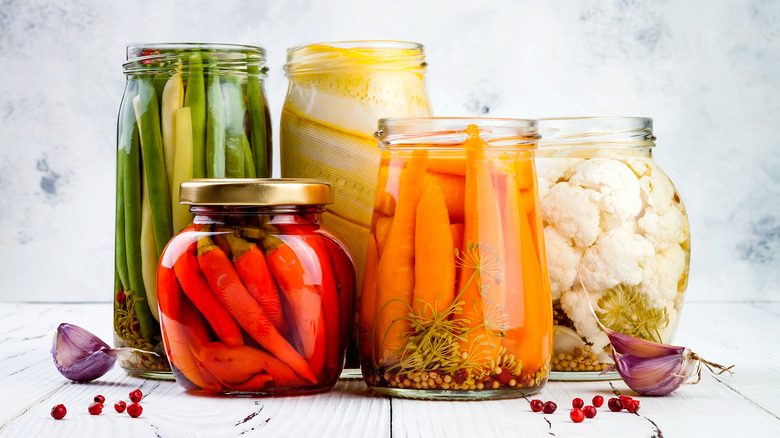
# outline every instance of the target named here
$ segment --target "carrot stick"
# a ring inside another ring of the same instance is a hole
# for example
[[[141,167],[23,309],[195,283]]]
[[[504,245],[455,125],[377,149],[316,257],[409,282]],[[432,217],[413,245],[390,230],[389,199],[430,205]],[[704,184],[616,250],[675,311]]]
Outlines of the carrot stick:
[[[279,359],[288,365],[297,373],[311,382],[316,384],[317,379],[308,364],[288,342],[277,331],[261,307],[249,293],[241,281],[239,275],[223,251],[208,237],[203,237],[198,242],[198,262],[203,273],[217,298],[237,321],[242,328],[256,341]]]
[[[520,196],[515,183],[513,172],[506,176],[507,191],[504,204],[502,221],[505,240],[506,273],[506,301],[505,308],[507,316],[507,335],[501,342],[503,346],[507,348],[508,353],[512,354],[525,365],[525,357],[521,355],[524,336],[526,310],[524,306],[524,295],[535,292],[524,289],[524,265],[530,263],[522,258],[520,220],[525,217],[525,211],[521,205]],[[530,312],[536,309],[529,309]]]
[[[263,371],[271,375],[276,386],[299,386],[304,385],[308,382],[302,379],[287,365],[272,355],[257,349],[248,346],[230,347],[218,342],[211,342],[203,345],[199,352],[198,356],[209,369],[223,371],[236,377],[247,376]]]
[[[393,218],[392,216],[390,217],[386,217],[378,218],[376,221],[375,231],[378,254],[381,257],[382,252],[387,241]]]
[[[276,281],[271,273],[264,255],[255,243],[250,242],[231,233],[223,235],[233,255],[233,263],[247,290],[260,305],[277,330],[286,339],[290,333],[284,316]]]
[[[504,273],[504,247],[500,208],[492,181],[489,162],[485,156],[484,143],[479,137],[477,125],[469,125],[467,130],[469,137],[465,144],[466,152],[465,211],[463,252],[459,255],[464,264],[461,268],[458,288],[460,300],[464,301],[464,309],[460,318],[467,320],[468,329],[465,340],[461,342],[461,351],[474,361],[487,361],[497,358],[499,339],[496,335],[500,321],[493,319],[490,315],[498,315],[505,302]]]
[[[415,252],[414,257],[414,270],[415,276],[413,308],[415,314],[423,314],[440,313],[451,304],[455,296],[455,261],[453,241],[448,212],[444,197],[438,185],[430,180],[424,189],[417,206],[414,243]]]
[[[373,335],[372,330],[376,321],[378,292],[376,279],[377,275],[378,258],[376,240],[373,234],[369,234],[369,243],[363,280],[359,304],[360,306],[358,314],[358,344],[359,352],[362,361],[367,361],[370,357],[375,365],[377,358],[373,342]]]
[[[462,222],[464,217],[464,208],[465,178],[461,176],[449,174],[433,173],[429,171],[426,175],[425,180],[425,184],[434,184],[438,185],[444,198],[449,216],[450,222]]]
[[[401,173],[398,201],[386,244],[378,266],[378,303],[377,324],[374,341],[378,343],[381,361],[385,361],[402,349],[405,335],[410,329],[410,323],[406,317],[411,309],[414,286],[414,242],[415,212],[422,191],[427,159],[427,150],[415,150],[406,168]]]
[[[302,356],[308,360],[324,355],[324,345],[318,343],[318,332],[322,326],[318,321],[321,315],[321,297],[312,281],[312,274],[306,268],[296,253],[287,242],[294,244],[294,239],[284,236],[288,241],[283,240],[278,236],[269,235],[264,238],[263,242],[269,267],[275,278],[290,307],[295,328],[300,339]],[[319,364],[319,359],[315,359],[314,363]]]
[[[174,269],[177,277],[185,293],[207,320],[219,339],[226,344],[232,346],[243,345],[243,339],[239,325],[215,296],[202,272],[198,264],[198,259],[196,253],[196,244],[194,243],[174,261]]]
[[[452,233],[453,244],[454,248],[460,249],[463,248],[463,235],[464,227],[462,223],[454,223],[450,225],[451,235]]]
[[[466,173],[466,160],[461,157],[430,157],[427,168],[429,172],[464,176]]]

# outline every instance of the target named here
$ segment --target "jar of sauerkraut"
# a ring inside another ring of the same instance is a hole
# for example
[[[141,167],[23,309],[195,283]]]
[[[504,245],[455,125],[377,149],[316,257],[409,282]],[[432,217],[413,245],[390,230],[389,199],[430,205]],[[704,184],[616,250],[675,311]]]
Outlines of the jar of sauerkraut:
[[[670,343],[677,326],[688,281],[690,249],[690,233],[688,219],[681,197],[670,179],[653,159],[652,150],[655,146],[651,118],[564,118],[538,120],[541,137],[537,154],[538,181],[553,305],[554,326],[553,354],[551,380],[587,380],[619,378],[615,372],[601,373],[611,365],[609,340],[596,323],[595,314],[603,325],[617,331],[656,342]]]
[[[335,203],[326,207],[321,221],[343,237],[354,258],[357,269],[357,292],[361,289],[376,183],[376,170],[381,156],[374,135],[378,119],[384,117],[423,117],[433,115],[424,77],[426,66],[423,46],[417,43],[389,41],[354,41],[312,44],[288,49],[285,68],[289,86],[281,118],[280,147],[282,177],[317,178],[331,182],[335,192]],[[353,370],[351,377],[359,378],[356,343],[354,339],[347,353],[347,370]]]

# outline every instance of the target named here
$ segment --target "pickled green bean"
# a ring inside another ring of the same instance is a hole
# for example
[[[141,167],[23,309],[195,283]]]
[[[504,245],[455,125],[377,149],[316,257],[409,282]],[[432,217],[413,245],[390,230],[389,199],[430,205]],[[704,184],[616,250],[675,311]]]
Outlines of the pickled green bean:
[[[210,59],[208,65],[209,68],[206,89],[206,105],[207,109],[206,130],[206,176],[209,178],[225,178],[225,117],[224,102],[220,82],[219,72],[216,60]]]
[[[241,87],[238,77],[228,74],[222,77],[221,83],[225,112],[225,173],[228,178],[239,178],[244,177],[245,165],[245,156],[243,144],[244,130],[244,122],[245,110]]]
[[[206,104],[205,89],[202,58],[200,53],[193,53],[189,58],[189,73],[186,88],[184,105],[190,108],[192,126],[193,158],[193,167],[192,178],[204,178],[206,175],[206,148],[205,144],[206,132]]]
[[[242,141],[244,152],[244,178],[255,178],[257,177],[253,158],[250,144],[246,134],[242,134]]]
[[[266,110],[265,99],[261,83],[260,71],[257,65],[249,65],[247,68],[248,73],[247,84],[247,92],[249,112],[251,143],[255,164],[256,175],[259,177],[270,177],[270,172],[269,162],[270,160],[270,146],[267,141]]]
[[[171,207],[168,180],[165,163],[160,128],[160,122],[155,91],[149,79],[143,77],[138,80],[140,103],[140,115],[137,115],[139,126],[144,169],[148,186],[157,254],[158,258],[173,234],[171,220]]]

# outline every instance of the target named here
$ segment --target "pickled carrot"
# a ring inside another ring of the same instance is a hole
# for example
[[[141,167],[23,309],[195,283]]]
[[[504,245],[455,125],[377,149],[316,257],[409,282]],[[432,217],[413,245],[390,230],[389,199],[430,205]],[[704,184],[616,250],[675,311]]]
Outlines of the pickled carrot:
[[[430,180],[425,186],[417,206],[414,243],[414,264],[415,282],[413,296],[413,310],[415,314],[422,314],[441,313],[451,304],[455,296],[455,264],[454,247],[447,208],[444,196],[438,184]]]
[[[503,275],[506,270],[504,253],[503,232],[500,207],[492,180],[490,165],[485,156],[485,143],[479,137],[477,125],[469,125],[467,130],[469,137],[464,145],[466,149],[465,212],[463,246],[459,258],[463,265],[460,270],[458,285],[459,300],[464,302],[463,312],[458,318],[465,320],[468,327],[465,340],[461,341],[460,350],[474,361],[481,362],[497,359],[500,339],[497,332],[500,327],[500,317],[503,312],[506,292]]]
[[[377,218],[375,228],[376,244],[379,257],[381,257],[385,244],[386,244],[393,218],[389,217]]]
[[[427,168],[429,172],[434,172],[443,174],[447,174],[465,176],[467,165],[466,160],[462,157],[444,157],[438,156],[436,157],[430,157]]]
[[[462,223],[454,223],[450,225],[450,229],[453,241],[453,247],[459,250],[463,247],[463,237],[464,227]]]
[[[451,223],[462,222],[464,218],[464,208],[465,178],[462,176],[428,172],[425,178],[425,184],[434,184],[438,185],[444,198],[449,215],[449,219]]]
[[[415,150],[407,166],[401,173],[399,193],[394,216],[382,256],[379,261],[377,278],[378,294],[377,326],[374,335],[374,339],[380,352],[379,358],[384,361],[400,351],[404,344],[404,336],[410,329],[410,322],[406,318],[411,308],[414,288],[414,246],[415,211],[422,192],[427,160],[427,150]]]
[[[373,329],[376,321],[378,292],[376,283],[378,260],[379,260],[376,240],[373,234],[370,234],[368,249],[360,299],[360,306],[358,314],[359,319],[358,324],[358,342],[359,354],[363,360],[372,359],[372,363],[376,363],[377,357],[374,355],[380,352],[374,348],[373,337]]]
[[[526,218],[525,210],[521,207],[520,194],[516,187],[513,171],[506,178],[507,191],[503,211],[502,221],[505,240],[506,274],[506,297],[505,308],[507,315],[507,336],[501,342],[503,346],[507,348],[507,352],[514,355],[516,359],[526,365],[526,359],[523,355],[522,344],[524,340],[525,318],[526,313],[524,295],[539,292],[524,289],[524,266],[529,262],[522,258],[520,220]]]

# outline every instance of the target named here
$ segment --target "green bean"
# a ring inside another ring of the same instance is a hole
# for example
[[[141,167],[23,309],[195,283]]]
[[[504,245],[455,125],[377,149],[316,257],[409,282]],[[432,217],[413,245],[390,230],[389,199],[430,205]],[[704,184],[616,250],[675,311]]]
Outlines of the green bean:
[[[222,93],[224,101],[225,115],[225,172],[227,177],[234,178],[239,178],[244,177],[245,165],[245,156],[242,138],[245,136],[244,123],[245,110],[241,87],[238,77],[229,74],[223,76],[221,81]]]
[[[165,85],[172,75],[171,73],[163,72],[153,74],[152,79],[155,91],[155,94],[157,98],[158,117],[161,117],[162,113],[162,98]]]
[[[204,178],[206,175],[206,154],[205,149],[206,127],[206,101],[202,58],[200,53],[194,53],[190,55],[189,64],[189,76],[187,82],[184,106],[190,107],[190,111],[192,123],[193,157],[193,167],[192,178]]]
[[[206,176],[209,178],[225,178],[225,112],[219,74],[216,60],[210,59],[208,64],[209,68],[206,89],[207,100],[206,141]]]
[[[168,241],[172,236],[171,209],[170,196],[161,137],[159,115],[154,87],[149,79],[143,77],[138,79],[140,104],[140,114],[136,115],[139,125],[143,158],[143,165],[148,186],[157,254],[159,258]]]
[[[123,105],[123,129],[129,129],[131,141],[118,150],[120,166],[122,166],[124,203],[125,242],[129,289],[132,293],[135,313],[139,321],[141,336],[150,343],[155,344],[155,336],[158,331],[158,327],[149,309],[143,282],[141,270],[141,247],[140,243],[141,225],[141,171],[139,138],[135,115],[132,103],[133,97],[129,94],[125,98],[130,105]]]
[[[249,178],[255,178],[257,177],[253,158],[250,144],[246,134],[242,134],[242,141],[244,152],[245,157],[244,162],[244,177]]]
[[[256,173],[258,177],[270,177],[270,172],[269,163],[271,159],[271,148],[267,141],[266,108],[265,99],[262,88],[259,67],[256,65],[249,65],[247,68],[248,74],[247,91],[251,132],[251,142],[254,156]]]
[[[127,267],[127,261],[125,249],[125,229],[124,206],[124,189],[123,178],[124,176],[123,167],[120,162],[122,152],[118,150],[117,163],[116,196],[115,227],[115,266],[122,290],[129,289]],[[130,144],[131,139],[124,143],[125,131],[132,135],[131,131],[125,127],[120,127],[121,131],[120,144],[120,148],[124,148],[124,144]]]

